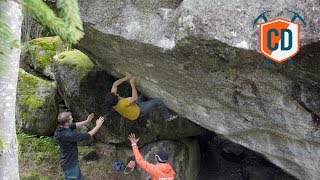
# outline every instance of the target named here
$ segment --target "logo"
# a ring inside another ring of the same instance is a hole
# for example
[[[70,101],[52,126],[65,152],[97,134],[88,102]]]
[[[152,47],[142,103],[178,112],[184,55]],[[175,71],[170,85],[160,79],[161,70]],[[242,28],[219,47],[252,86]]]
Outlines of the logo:
[[[292,57],[293,57],[299,52],[300,48],[300,25],[298,22],[294,22],[298,19],[306,26],[304,19],[298,14],[294,12],[288,11],[294,14],[293,18],[290,21],[282,18],[276,18],[269,20],[267,19],[265,14],[271,11],[266,11],[257,17],[254,22],[254,28],[260,19],[262,19],[265,21],[259,24],[259,47],[260,51],[267,59],[267,63],[270,63],[270,60],[279,63],[289,60],[290,63],[293,63]]]

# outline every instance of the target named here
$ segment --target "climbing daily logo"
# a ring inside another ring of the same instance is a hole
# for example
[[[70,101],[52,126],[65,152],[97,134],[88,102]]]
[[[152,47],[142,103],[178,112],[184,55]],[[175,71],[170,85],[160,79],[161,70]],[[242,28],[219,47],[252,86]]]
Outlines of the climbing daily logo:
[[[297,18],[299,20],[306,26],[304,19],[298,14],[294,12],[290,11],[289,12],[293,13],[293,17],[290,21],[279,17],[269,20],[267,18],[265,14],[271,11],[266,11],[257,17],[254,22],[254,28],[260,19],[262,19],[265,21],[259,24],[259,47],[260,51],[267,59],[267,64],[271,60],[280,63],[284,62],[288,60],[291,63],[293,63],[292,57],[296,55],[299,51],[300,47],[300,26],[299,22],[296,22]]]

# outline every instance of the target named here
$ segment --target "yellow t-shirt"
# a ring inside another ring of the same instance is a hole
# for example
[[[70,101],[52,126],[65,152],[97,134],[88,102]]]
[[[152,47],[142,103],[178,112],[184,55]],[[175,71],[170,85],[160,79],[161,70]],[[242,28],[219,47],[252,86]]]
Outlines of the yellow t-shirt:
[[[140,111],[140,109],[136,103],[129,103],[129,102],[126,98],[120,97],[120,98],[117,104],[114,106],[113,107],[118,113],[127,118],[131,120],[135,120],[139,117]]]

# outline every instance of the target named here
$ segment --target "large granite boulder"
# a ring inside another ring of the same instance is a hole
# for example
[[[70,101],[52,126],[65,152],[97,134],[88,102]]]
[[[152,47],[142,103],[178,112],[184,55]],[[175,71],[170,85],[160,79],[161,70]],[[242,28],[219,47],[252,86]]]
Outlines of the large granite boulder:
[[[56,101],[57,91],[55,82],[47,81],[35,76],[28,73],[21,69],[20,68],[18,78],[16,112],[16,120],[19,127],[25,132],[30,134],[45,135],[52,135],[54,131],[58,124],[57,118],[58,112],[58,106]]]
[[[88,57],[79,50],[74,50],[70,51],[67,51],[60,53],[55,64],[55,75],[57,83],[58,91],[67,107],[73,112],[73,116],[78,120],[81,121],[85,120],[87,115],[90,115],[85,111],[84,104],[80,102],[82,99],[86,100],[86,96],[81,96],[80,91],[80,85],[81,81],[84,77],[88,75],[88,74],[94,66],[94,65]]]
[[[294,2],[289,0],[279,1],[272,1],[270,0],[257,2],[252,0],[246,1],[239,1],[235,0],[227,1],[220,0],[216,1],[204,0],[188,0],[182,2],[175,12],[176,12],[176,24],[174,36],[176,41],[178,41],[183,38],[192,36],[205,39],[214,39],[227,44],[231,46],[246,49],[251,49],[256,50],[258,41],[258,32],[253,23],[256,18],[262,13],[266,11],[271,11],[266,14],[266,19],[272,19],[277,17],[281,17],[291,21],[294,15],[291,11],[296,12],[306,20],[307,27],[301,26],[301,41],[304,45],[319,41],[320,31],[318,27],[319,16],[317,15],[320,11],[320,6],[319,1],[313,0],[306,2]],[[258,22],[264,22],[261,18]],[[302,21],[298,22],[302,24]]]
[[[244,2],[236,0],[226,1],[220,0],[216,1],[204,0],[172,0],[174,1],[164,0],[158,1],[154,0],[142,1],[144,0],[130,1],[109,1],[87,0],[79,0],[81,13],[83,20],[91,26],[103,33],[116,35],[129,39],[133,39],[142,42],[152,44],[167,49],[171,49],[182,39],[186,37],[194,37],[206,39],[214,39],[232,46],[248,49],[257,49],[257,31],[253,26],[254,20],[263,12],[268,10],[272,11],[266,15],[268,19],[279,17],[291,20],[293,14],[288,10],[298,12],[306,21],[308,26],[301,29],[302,44],[306,44],[319,41],[320,32],[318,25],[320,9],[320,5],[317,0],[313,0],[306,2],[293,2],[288,0],[282,1],[270,1],[257,2],[252,0]]]
[[[85,28],[86,35],[79,45],[80,49],[87,53],[95,63],[113,75],[120,77],[130,72],[138,76],[138,88],[145,94],[151,97],[161,97],[169,107],[188,119],[237,143],[262,154],[275,164],[300,179],[316,179],[320,176],[319,161],[313,161],[319,156],[320,136],[318,129],[320,122],[320,105],[318,100],[320,96],[320,65],[317,61],[319,56],[320,43],[319,42],[320,32],[318,27],[320,6],[319,2],[315,0],[304,2],[282,1],[208,1],[204,0],[166,1],[133,1],[128,2],[118,1],[114,3],[95,0],[85,1],[79,0],[80,7]],[[294,57],[295,64],[265,64],[263,56],[255,51],[258,43],[257,29],[253,28],[253,21],[262,11],[273,10],[267,15],[269,19],[278,16],[291,19],[291,14],[285,9],[296,11],[307,20],[308,26],[301,28],[301,41],[303,46],[299,54]]]

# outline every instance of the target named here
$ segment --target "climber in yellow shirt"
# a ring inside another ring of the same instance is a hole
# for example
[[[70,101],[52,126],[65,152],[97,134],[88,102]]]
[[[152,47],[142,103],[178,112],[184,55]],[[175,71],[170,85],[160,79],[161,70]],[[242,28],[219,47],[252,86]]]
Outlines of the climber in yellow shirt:
[[[138,98],[138,94],[135,85],[135,81],[136,77],[134,77],[131,75],[127,75],[127,76],[114,82],[111,91],[106,96],[106,102],[113,106],[114,109],[120,114],[128,119],[133,120],[135,120],[148,114],[152,109],[157,108],[158,108],[160,112],[162,117],[167,121],[170,121],[175,119],[179,116],[175,115],[170,115],[168,108],[166,107],[160,98],[156,98],[145,101],[145,97],[141,94]],[[129,79],[132,90],[132,94],[131,97],[126,97],[128,98],[121,97],[117,94],[117,90],[118,86]]]

